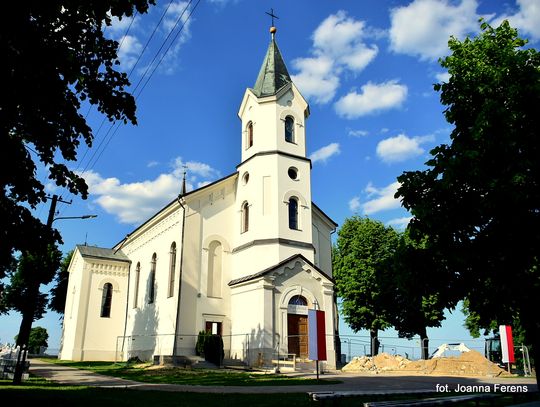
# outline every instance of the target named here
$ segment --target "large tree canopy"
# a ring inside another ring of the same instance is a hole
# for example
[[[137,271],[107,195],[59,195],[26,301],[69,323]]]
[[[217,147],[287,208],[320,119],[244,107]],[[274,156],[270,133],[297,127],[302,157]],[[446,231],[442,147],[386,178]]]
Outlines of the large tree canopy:
[[[384,293],[377,276],[391,259],[395,252],[399,239],[397,232],[392,227],[386,227],[380,222],[365,218],[355,216],[346,220],[338,232],[338,237],[333,253],[333,273],[336,283],[337,294],[342,300],[342,310],[346,323],[356,332],[362,329],[369,330],[372,341],[371,352],[374,356],[378,351],[377,331],[390,327],[389,319],[385,312],[386,308]]]
[[[60,186],[65,187],[72,193],[87,196],[86,182],[61,162],[74,160],[81,141],[90,146],[94,135],[79,107],[84,100],[93,105],[110,120],[136,123],[134,98],[125,90],[129,83],[126,74],[116,70],[118,43],[105,37],[103,27],[111,24],[111,17],[131,16],[136,11],[143,14],[155,0],[109,0],[103,1],[29,0],[10,3],[10,8],[0,16],[0,52],[3,60],[0,69],[0,279],[8,268],[13,268],[13,257],[16,252],[43,250],[47,245],[61,238],[32,215],[31,210],[46,199],[44,186],[36,177],[36,163],[40,162],[48,168],[50,180]]]
[[[433,273],[433,266],[429,254],[425,249],[425,238],[417,242],[410,238],[408,230],[400,234],[398,246],[394,255],[377,275],[382,294],[385,299],[384,304],[388,320],[397,331],[399,336],[411,339],[418,335],[420,341],[422,359],[429,359],[429,342],[427,332],[427,327],[440,327],[444,318],[444,311],[446,305],[444,293],[440,292],[441,288]]]
[[[453,38],[448,42],[452,54],[440,62],[450,73],[449,82],[436,85],[435,89],[441,92],[441,102],[446,106],[445,115],[448,122],[454,125],[450,144],[436,147],[425,171],[405,172],[398,179],[401,185],[396,195],[414,216],[409,226],[417,236],[428,235],[427,246],[437,264],[436,277],[452,295],[449,299],[454,305],[463,298],[468,298],[468,308],[480,319],[476,322],[481,326],[488,326],[493,319],[500,324],[510,324],[518,314],[530,344],[537,344],[540,338],[540,320],[536,313],[540,284],[539,260],[540,250],[540,56],[536,50],[523,48],[527,44],[505,20],[497,29],[482,22],[482,32],[475,38],[462,41]]]

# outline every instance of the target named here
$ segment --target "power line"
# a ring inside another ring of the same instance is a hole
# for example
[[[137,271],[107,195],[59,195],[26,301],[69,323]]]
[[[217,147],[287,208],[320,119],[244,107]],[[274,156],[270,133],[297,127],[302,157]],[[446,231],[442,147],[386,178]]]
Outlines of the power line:
[[[114,121],[111,125],[82,172],[81,177],[88,171],[92,169],[100,158],[112,139],[116,134],[121,124],[121,122]],[[135,98],[137,101],[140,97],[142,92],[159,66],[178,37],[182,32],[185,26],[200,3],[200,0],[198,0],[171,41],[145,81]],[[147,67],[144,73],[139,80],[133,91],[133,94],[144,79],[150,68],[180,22],[182,18],[192,2],[192,0],[190,0],[187,4],[159,48],[155,54],[151,62]],[[132,74],[135,66],[137,65],[150,42],[174,0],[171,0],[154,29],[149,39],[146,43],[135,64],[132,68],[128,76]],[[103,144],[109,134],[111,134],[100,152],[99,150]],[[104,122],[105,118],[100,126],[100,130]],[[91,161],[96,157],[93,163]]]
[[[197,2],[193,8],[192,8],[187,17],[171,42],[154,68],[151,73],[146,80],[135,99],[138,100],[142,92],[146,86],[156,70],[159,66],[167,54],[167,53],[178,37],[191,17],[191,16],[196,9],[200,2],[200,0],[197,0]],[[187,8],[187,5],[186,7],[177,21],[178,22],[184,14]]]

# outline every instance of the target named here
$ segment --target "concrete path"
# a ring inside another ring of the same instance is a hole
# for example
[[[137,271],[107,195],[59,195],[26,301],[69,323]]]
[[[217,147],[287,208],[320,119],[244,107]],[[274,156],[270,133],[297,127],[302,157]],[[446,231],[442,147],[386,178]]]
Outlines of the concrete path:
[[[451,377],[445,376],[373,374],[359,373],[345,373],[339,372],[325,373],[321,378],[342,380],[341,384],[315,385],[269,386],[202,386],[144,383],[101,375],[87,371],[59,365],[36,359],[31,359],[30,370],[33,374],[46,378],[52,381],[69,385],[78,385],[113,388],[129,388],[147,390],[211,393],[299,393],[333,391],[353,391],[362,394],[384,394],[414,392],[435,392],[443,390],[453,391],[457,386],[490,386],[490,392],[494,392],[494,387],[498,386],[498,391],[504,390],[499,386],[517,386],[513,391],[524,391],[524,386],[528,387],[527,392],[537,391],[536,380],[527,378]],[[301,373],[288,373],[292,376],[312,378],[316,375]]]

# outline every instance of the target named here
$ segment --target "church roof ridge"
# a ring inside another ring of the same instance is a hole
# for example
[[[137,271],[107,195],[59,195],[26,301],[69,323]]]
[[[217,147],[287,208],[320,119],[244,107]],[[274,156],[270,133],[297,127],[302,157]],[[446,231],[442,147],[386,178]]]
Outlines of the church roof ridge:
[[[81,245],[75,245],[83,257],[89,257],[103,259],[120,261],[127,262],[132,262],[121,250],[116,251],[112,249],[93,246],[84,245],[80,244]]]
[[[275,95],[283,87],[292,82],[283,58],[273,35],[255,84],[251,91],[258,97],[263,97]]]

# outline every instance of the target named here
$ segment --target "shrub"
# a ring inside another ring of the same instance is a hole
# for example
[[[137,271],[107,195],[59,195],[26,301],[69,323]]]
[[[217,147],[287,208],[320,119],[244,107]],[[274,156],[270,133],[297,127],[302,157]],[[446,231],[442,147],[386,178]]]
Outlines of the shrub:
[[[221,366],[224,356],[224,346],[222,338],[220,335],[207,335],[204,346],[204,352],[205,360],[214,364],[217,366]]]
[[[198,335],[196,346],[196,355],[199,356],[204,356],[205,352],[205,345],[207,338],[211,335],[205,331],[200,331]]]

